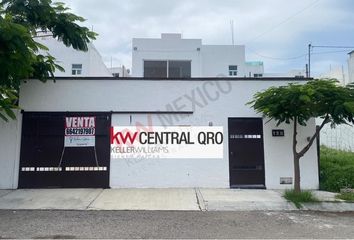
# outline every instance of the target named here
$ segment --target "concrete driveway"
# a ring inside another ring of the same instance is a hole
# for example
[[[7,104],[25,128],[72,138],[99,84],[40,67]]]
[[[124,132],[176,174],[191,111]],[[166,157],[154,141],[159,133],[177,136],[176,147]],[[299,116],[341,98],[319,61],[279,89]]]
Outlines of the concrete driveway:
[[[66,210],[64,209],[73,210],[83,210],[87,208],[96,198],[103,190],[101,189],[22,189],[18,190],[14,190],[2,196],[0,191],[0,209],[51,209]]]
[[[193,210],[197,211],[200,210],[197,201],[195,190],[186,188],[187,189],[108,189],[103,191],[87,208],[91,210]]]
[[[205,205],[205,209],[209,211],[241,211],[264,210],[296,210],[296,207],[291,203],[287,201],[281,196],[281,192],[277,191],[269,190],[262,190],[228,189],[199,189],[200,195],[203,199]]]
[[[65,209],[72,210],[157,210],[212,211],[235,210],[239,211],[260,210],[296,210],[294,206],[281,197],[281,193],[270,190],[247,190],[221,189],[177,188],[175,189],[164,189],[31,189],[9,190],[0,190],[0,209],[56,209],[61,210]]]

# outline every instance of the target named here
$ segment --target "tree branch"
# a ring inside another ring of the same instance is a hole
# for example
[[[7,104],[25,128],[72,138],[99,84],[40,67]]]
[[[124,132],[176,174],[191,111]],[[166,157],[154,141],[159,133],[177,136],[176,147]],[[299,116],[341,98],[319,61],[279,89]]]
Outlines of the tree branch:
[[[316,129],[315,133],[311,138],[309,142],[299,153],[300,157],[301,157],[309,150],[312,145],[314,141],[318,136],[321,130],[324,126],[327,122],[328,123],[329,118],[328,113],[318,129]]]

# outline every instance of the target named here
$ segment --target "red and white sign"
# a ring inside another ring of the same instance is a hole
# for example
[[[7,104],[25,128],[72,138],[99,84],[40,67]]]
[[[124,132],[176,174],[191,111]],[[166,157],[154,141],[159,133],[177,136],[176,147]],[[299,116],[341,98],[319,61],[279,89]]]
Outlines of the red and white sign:
[[[65,128],[64,147],[94,147],[95,145],[95,138],[96,122],[96,118],[91,116],[86,116],[84,117],[66,117],[65,120]]]
[[[167,127],[157,126],[152,126],[148,129],[143,129],[132,126],[113,126],[111,129],[111,135],[110,139],[111,145],[111,158],[115,159],[128,158],[126,159],[137,158],[216,158],[223,158],[223,126],[171,126]]]

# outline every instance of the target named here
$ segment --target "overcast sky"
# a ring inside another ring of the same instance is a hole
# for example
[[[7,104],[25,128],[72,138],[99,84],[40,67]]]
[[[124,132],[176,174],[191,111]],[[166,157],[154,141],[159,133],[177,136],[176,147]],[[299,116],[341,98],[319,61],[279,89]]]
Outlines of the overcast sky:
[[[265,71],[271,73],[303,68],[307,60],[307,44],[319,45],[354,46],[354,0],[208,0],[69,0],[64,0],[73,12],[87,19],[86,25],[91,27],[100,35],[94,43],[109,68],[112,57],[114,66],[123,65],[131,68],[131,38],[136,37],[150,37],[159,38],[160,34],[173,32],[182,33],[184,38],[201,38],[204,44],[232,44],[230,21],[234,21],[234,28],[235,44],[246,45],[246,60],[262,60],[265,65]],[[328,71],[330,67],[346,65],[347,54],[351,49],[334,49],[314,48],[312,58],[312,72],[317,73]]]

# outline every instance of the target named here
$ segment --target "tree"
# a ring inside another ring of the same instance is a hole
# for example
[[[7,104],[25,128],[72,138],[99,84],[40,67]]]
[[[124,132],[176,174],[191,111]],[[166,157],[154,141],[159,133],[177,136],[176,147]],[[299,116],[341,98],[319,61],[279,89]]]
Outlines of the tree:
[[[318,136],[322,128],[327,124],[331,124],[331,127],[341,124],[354,124],[354,88],[349,86],[345,87],[338,85],[334,79],[310,80],[304,85],[293,83],[286,85],[288,86],[272,87],[262,92],[255,93],[253,100],[249,103],[257,112],[262,114],[270,119],[274,119],[278,125],[282,123],[293,124],[293,141],[292,146],[294,169],[294,192],[301,192],[300,181],[300,160],[313,144],[315,140]],[[297,142],[298,125],[305,126],[311,118],[322,118],[322,123],[316,130],[308,140],[308,143],[302,149],[298,149]]]
[[[54,2],[50,0],[2,0],[0,3],[0,103],[0,118],[6,121],[10,118],[15,118],[12,108],[17,108],[18,89],[22,80],[33,78],[45,81],[49,78],[54,78],[54,71],[57,69],[63,71],[63,68],[56,64],[55,58],[47,54],[40,54],[40,50],[48,50],[45,46],[35,41],[35,38],[43,35],[50,36],[77,50],[86,51],[88,50],[87,44],[98,35],[77,23],[86,21],[81,17],[71,13],[68,8],[62,3]]]

